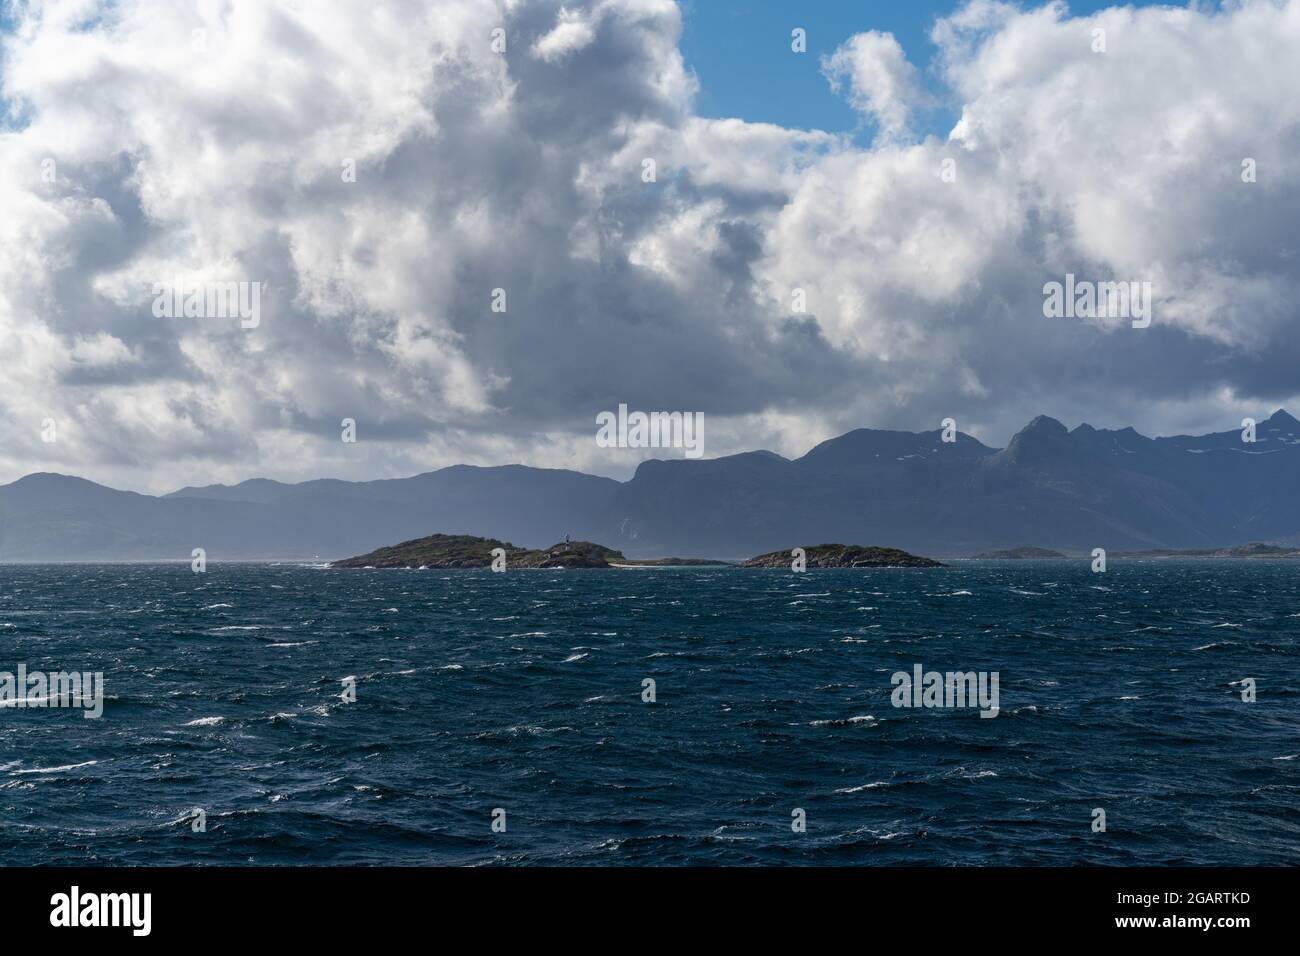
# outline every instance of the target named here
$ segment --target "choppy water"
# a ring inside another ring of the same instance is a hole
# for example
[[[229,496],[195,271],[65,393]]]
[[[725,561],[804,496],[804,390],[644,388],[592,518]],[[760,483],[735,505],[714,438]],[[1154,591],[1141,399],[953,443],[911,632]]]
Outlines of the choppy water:
[[[472,572],[337,571],[286,565],[213,565],[201,576],[182,566],[0,566],[0,670],[103,670],[107,697],[101,720],[70,710],[0,708],[0,863],[595,864],[1271,864],[1300,862],[1300,562],[1115,562],[1100,576],[1083,562],[967,562],[948,569],[784,572],[728,569]],[[890,675],[920,662],[926,669],[998,671],[1001,715],[981,720],[975,710],[905,710],[892,707]],[[1256,678],[1259,701],[1243,704],[1237,680]],[[187,819],[198,806],[207,810],[207,833],[194,833]],[[1093,807],[1107,810],[1107,833],[1091,833]],[[807,833],[791,832],[792,809],[807,812]],[[356,677],[356,703],[341,700],[342,679]],[[506,810],[506,833],[491,832],[492,810]],[[642,702],[642,679],[656,680],[657,702]]]

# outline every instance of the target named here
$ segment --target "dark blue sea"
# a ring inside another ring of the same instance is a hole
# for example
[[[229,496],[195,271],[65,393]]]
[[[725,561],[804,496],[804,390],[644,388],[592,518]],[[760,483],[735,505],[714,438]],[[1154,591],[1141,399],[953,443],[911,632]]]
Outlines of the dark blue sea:
[[[266,864],[827,865],[1298,864],[1300,846],[1300,561],[1112,561],[1106,574],[1092,574],[1087,561],[961,562],[942,570],[761,571],[734,569],[467,572],[334,570],[286,564],[211,564],[203,575],[184,565],[0,566],[0,669],[103,671],[104,715],[86,720],[79,709],[0,707],[0,864]],[[1001,713],[982,719],[976,709],[901,709],[891,705],[892,672],[924,669],[998,672]],[[1242,679],[1256,680],[1257,701],[1242,701]],[[1106,810],[1106,832],[1092,832],[1094,808]],[[643,679],[655,680],[656,702],[643,703]],[[806,833],[791,830],[796,807],[806,814]],[[505,832],[492,831],[494,809],[505,810]],[[196,809],[205,810],[206,832],[193,831]],[[347,677],[354,678],[356,702],[344,700]]]

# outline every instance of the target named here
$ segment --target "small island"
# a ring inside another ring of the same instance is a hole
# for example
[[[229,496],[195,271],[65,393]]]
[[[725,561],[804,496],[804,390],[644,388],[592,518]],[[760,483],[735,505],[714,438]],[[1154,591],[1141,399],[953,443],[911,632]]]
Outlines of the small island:
[[[1058,551],[1037,547],[1023,546],[1009,549],[986,552],[974,555],[972,559],[983,560],[1023,560],[1046,559],[1064,559],[1068,556]]]
[[[467,535],[435,534],[378,549],[363,555],[330,562],[330,568],[465,570],[492,568],[494,550],[501,549],[505,554],[506,569],[634,568],[711,566],[757,568],[789,568],[792,562],[790,550],[772,552],[738,563],[719,560],[670,557],[654,559],[628,559],[619,551],[588,541],[566,541],[541,549],[524,549],[500,540]],[[805,548],[807,568],[910,567],[944,567],[942,563],[897,549],[835,544],[824,544]]]
[[[613,561],[625,561],[621,552],[586,541],[562,542],[545,549],[526,549],[495,539],[464,535],[436,534],[377,549],[367,554],[332,562],[331,568],[489,569],[494,559],[492,552],[501,548],[505,553],[506,568],[610,568]]]
[[[587,541],[563,541],[544,549],[527,549],[496,539],[465,535],[435,534],[378,549],[366,554],[332,562],[332,568],[436,569],[487,569],[492,566],[494,549],[504,550],[507,569],[601,568],[673,566],[701,566],[728,565],[723,561],[671,557],[645,560],[627,559],[620,551]]]
[[[822,544],[804,548],[807,568],[931,568],[946,567],[942,563],[929,558],[914,555],[900,549],[838,544]],[[740,563],[739,567],[789,569],[793,561],[792,548],[756,556]]]

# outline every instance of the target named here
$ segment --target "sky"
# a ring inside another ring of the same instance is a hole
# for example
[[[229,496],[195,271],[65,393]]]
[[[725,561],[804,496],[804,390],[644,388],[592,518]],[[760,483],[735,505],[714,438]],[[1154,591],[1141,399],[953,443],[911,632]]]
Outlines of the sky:
[[[832,55],[845,40],[866,30],[892,34],[937,100],[923,118],[923,131],[944,136],[960,116],[960,101],[945,98],[942,80],[930,71],[932,56],[937,48],[929,36],[937,20],[953,13],[958,4],[931,0],[818,0],[814,3],[791,0],[688,0],[680,4],[683,23],[680,47],[688,69],[694,72],[700,84],[695,107],[698,115],[719,118],[739,117],[750,122],[774,123],[788,128],[824,130],[856,136],[870,127],[843,97],[835,94],[819,66],[822,57]],[[790,32],[797,26],[806,30],[808,56],[789,56]],[[1090,14],[1116,4],[1091,1],[1068,3],[1068,9],[1075,17]],[[870,135],[859,137],[862,145],[870,146]]]
[[[703,413],[706,458],[763,447],[792,457],[853,427],[935,430],[943,419],[997,447],[1037,414],[1157,435],[1227,430],[1286,405],[1300,414],[1298,214],[1300,210],[1300,2],[1199,3],[1188,7],[1082,4],[775,2],[728,0],[378,0],[365,4],[259,0],[0,0],[0,482],[51,470],[146,492],[251,478],[395,478],[457,463],[559,466],[626,479],[644,457],[683,457],[682,449],[608,448],[597,441],[597,415],[619,408]],[[1151,289],[1151,319],[1044,315],[1045,285],[1069,276]],[[183,288],[256,290],[257,322],[221,314],[168,316],[158,294],[179,282]]]

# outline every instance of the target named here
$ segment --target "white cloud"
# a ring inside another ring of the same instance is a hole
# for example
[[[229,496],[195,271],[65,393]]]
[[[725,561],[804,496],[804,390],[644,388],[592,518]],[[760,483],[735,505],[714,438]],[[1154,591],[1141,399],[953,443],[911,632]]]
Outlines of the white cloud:
[[[836,90],[846,81],[850,104],[877,122],[880,136],[886,139],[898,138],[906,133],[910,114],[927,101],[917,73],[892,34],[875,31],[870,31],[853,36],[822,62],[822,70]]]
[[[1211,425],[1300,392],[1296,308],[1300,277],[1294,226],[1300,206],[1300,74],[1289,66],[1300,41],[1300,3],[1250,2],[1223,12],[1123,7],[1073,19],[1062,4],[1030,9],[976,1],[935,24],[939,81],[961,115],[949,137],[919,137],[914,117],[930,96],[892,36],[868,31],[849,37],[824,66],[881,133],[869,149],[834,135],[694,115],[695,80],[679,54],[680,10],[668,0],[322,4],[161,0],[55,1],[23,8],[5,50],[3,90],[15,127],[0,132],[0,479],[47,467],[153,490],[266,474],[278,477],[403,475],[458,461],[539,463],[626,473],[633,463],[594,448],[594,413],[618,405],[705,411],[712,455],[760,446],[797,454],[817,438],[858,425],[929,428],[949,413],[993,442],[1037,412],[1149,427]],[[1157,299],[1152,329],[1043,319],[1041,285],[1066,273],[1153,281]],[[262,325],[153,318],[149,289],[174,276],[265,282]],[[338,442],[341,418],[357,418],[360,443]],[[61,422],[56,445],[39,441],[44,417]],[[790,314],[793,288],[807,290],[808,315]],[[492,289],[507,289],[508,312],[489,311]],[[1240,181],[1243,158],[1257,161],[1258,183]],[[493,28],[507,30],[507,55],[491,50]],[[657,182],[641,181],[643,159],[656,159]],[[1092,51],[1093,29],[1107,30],[1107,52]]]
[[[561,60],[570,54],[589,46],[595,39],[595,26],[580,12],[561,7],[558,20],[554,28],[535,42],[532,49],[535,55],[548,62],[555,62]]]

